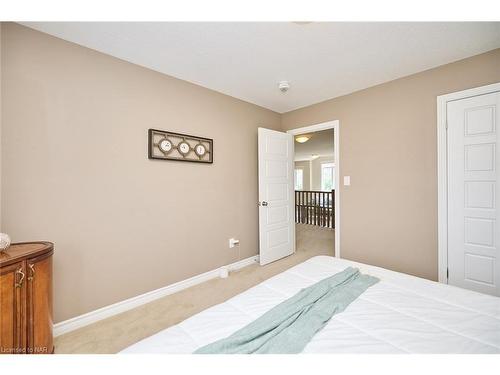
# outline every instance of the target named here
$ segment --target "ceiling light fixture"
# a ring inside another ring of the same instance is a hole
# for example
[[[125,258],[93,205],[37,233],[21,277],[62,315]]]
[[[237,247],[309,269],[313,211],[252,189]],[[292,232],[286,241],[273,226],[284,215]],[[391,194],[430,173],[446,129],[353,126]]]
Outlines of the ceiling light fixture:
[[[310,138],[310,136],[302,135],[303,136],[299,136],[295,138],[296,142],[300,143],[304,143],[307,142]]]
[[[278,85],[279,90],[283,93],[285,93],[290,89],[290,85],[288,81],[280,81]]]
[[[311,156],[311,160],[314,160],[319,158],[321,156],[317,154],[312,154]]]

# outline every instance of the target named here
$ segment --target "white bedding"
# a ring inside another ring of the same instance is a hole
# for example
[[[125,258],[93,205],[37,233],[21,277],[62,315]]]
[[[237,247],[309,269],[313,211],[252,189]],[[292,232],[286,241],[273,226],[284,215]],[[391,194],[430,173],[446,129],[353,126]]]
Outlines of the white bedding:
[[[348,266],[358,267],[363,272],[379,277],[381,281],[367,290],[343,312],[334,316],[321,332],[317,333],[305,349],[304,353],[500,353],[500,298],[477,293],[368,265],[326,256],[318,256],[277,275],[221,304],[212,307],[180,323],[126,348],[122,353],[191,353],[199,347],[228,336],[257,318],[271,308],[295,294],[301,289],[343,270]]]

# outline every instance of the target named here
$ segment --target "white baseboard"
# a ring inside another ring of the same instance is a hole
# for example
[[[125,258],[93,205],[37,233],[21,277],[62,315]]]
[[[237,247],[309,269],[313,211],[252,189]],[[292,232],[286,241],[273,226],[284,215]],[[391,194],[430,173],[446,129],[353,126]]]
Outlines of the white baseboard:
[[[54,336],[58,336],[107,318],[132,309],[139,306],[153,301],[168,295],[178,292],[182,290],[209,280],[219,277],[221,269],[225,268],[229,271],[234,271],[258,262],[258,256],[253,256],[217,269],[209,271],[199,275],[194,276],[190,278],[140,295],[84,314],[55,324],[53,328],[53,332]]]

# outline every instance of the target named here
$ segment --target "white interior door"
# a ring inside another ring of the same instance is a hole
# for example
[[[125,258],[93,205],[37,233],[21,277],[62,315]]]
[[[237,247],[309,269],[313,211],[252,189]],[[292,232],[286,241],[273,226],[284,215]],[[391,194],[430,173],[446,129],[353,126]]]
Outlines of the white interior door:
[[[448,283],[457,286],[489,294],[500,296],[500,258],[499,254],[500,228],[498,201],[500,195],[499,184],[498,127],[500,123],[500,93],[497,92],[449,102],[447,106],[448,130],[447,134],[448,150],[447,160],[448,168]]]
[[[295,252],[294,194],[293,173],[293,157],[294,152],[293,135],[263,128],[258,128],[258,164],[259,186],[259,230],[260,262],[261,266],[289,255]]]

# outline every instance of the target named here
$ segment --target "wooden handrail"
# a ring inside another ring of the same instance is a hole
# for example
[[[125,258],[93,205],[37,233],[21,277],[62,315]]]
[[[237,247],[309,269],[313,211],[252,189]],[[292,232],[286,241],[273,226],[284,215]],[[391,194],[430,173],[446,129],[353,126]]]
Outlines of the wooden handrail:
[[[295,222],[300,223],[320,226],[322,227],[335,228],[334,212],[335,202],[335,191],[333,190],[328,192],[322,191],[295,191]]]
[[[328,193],[328,194],[332,192],[319,191],[310,190],[310,191],[297,190],[294,192],[302,192],[317,193]],[[331,191],[333,192],[334,190]]]

